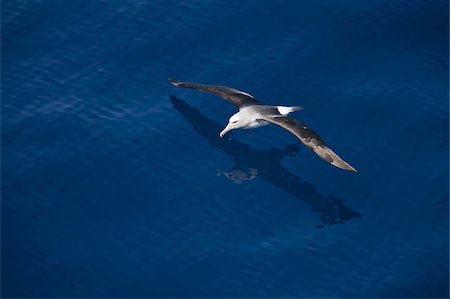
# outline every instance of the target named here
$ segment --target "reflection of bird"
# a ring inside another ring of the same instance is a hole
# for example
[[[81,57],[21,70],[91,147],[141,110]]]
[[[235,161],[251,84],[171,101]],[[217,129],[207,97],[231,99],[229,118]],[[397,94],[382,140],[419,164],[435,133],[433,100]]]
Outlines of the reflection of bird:
[[[220,174],[224,175],[229,179],[236,183],[236,184],[240,184],[243,182],[241,181],[251,180],[257,176],[258,174],[258,170],[254,168],[250,168],[245,170],[239,169],[235,169],[228,171],[224,171],[220,169],[218,169],[219,173]]]
[[[309,205],[314,212],[320,213],[319,219],[325,224],[330,225],[345,222],[355,218],[360,218],[361,215],[345,205],[341,199],[331,196],[321,194],[314,185],[291,173],[287,169],[282,166],[282,160],[287,157],[293,157],[301,148],[296,144],[288,145],[285,149],[276,148],[272,148],[268,150],[261,150],[253,149],[248,145],[231,138],[219,138],[217,132],[222,126],[204,115],[196,108],[189,105],[184,101],[179,99],[172,95],[170,99],[174,107],[192,126],[196,132],[209,141],[211,145],[222,150],[226,154],[231,156],[234,166],[228,171],[219,171],[229,179],[235,183],[239,184],[257,177],[262,180],[294,196]]]
[[[171,83],[176,86],[194,89],[211,93],[223,97],[237,107],[239,111],[230,117],[228,125],[219,133],[221,138],[230,130],[241,128],[247,129],[260,127],[271,123],[279,126],[287,130],[293,134],[310,149],[323,159],[335,166],[345,170],[356,171],[356,169],[351,166],[330,149],[320,137],[311,129],[297,120],[287,117],[288,114],[294,111],[302,109],[302,107],[270,106],[261,104],[250,94],[229,87],[212,85],[202,85],[170,79]]]

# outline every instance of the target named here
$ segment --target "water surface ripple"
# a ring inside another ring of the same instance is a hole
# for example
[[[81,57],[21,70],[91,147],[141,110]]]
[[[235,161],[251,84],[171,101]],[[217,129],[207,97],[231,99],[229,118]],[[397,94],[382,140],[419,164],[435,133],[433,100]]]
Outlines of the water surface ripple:
[[[448,1],[401,0],[341,1],[183,1],[177,0],[135,1],[71,1],[7,1],[2,3],[1,128],[1,211],[2,297],[141,297],[251,297],[347,298],[352,297],[427,298],[448,296],[449,263],[448,254],[449,107],[448,102]],[[348,173],[329,165],[297,142],[292,135],[274,126],[231,132],[225,139],[217,136],[235,109],[223,100],[204,93],[174,88],[168,81],[169,77],[196,82],[227,85],[249,92],[266,104],[302,105],[306,108],[294,115],[316,130],[337,153],[358,169],[358,174]]]

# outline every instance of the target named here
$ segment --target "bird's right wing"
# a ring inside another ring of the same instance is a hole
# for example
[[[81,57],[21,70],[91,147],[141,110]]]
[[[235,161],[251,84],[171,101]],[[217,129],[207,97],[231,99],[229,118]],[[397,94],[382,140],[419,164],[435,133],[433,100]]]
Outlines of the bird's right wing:
[[[315,152],[321,158],[335,166],[342,169],[356,172],[356,169],[339,157],[336,153],[332,151],[320,137],[320,136],[311,129],[297,120],[287,117],[275,117],[268,115],[262,115],[262,119],[279,126],[287,130],[293,134],[304,144],[311,150]]]
[[[175,79],[170,79],[170,82],[177,87],[181,87],[193,89],[211,93],[222,97],[233,104],[239,109],[251,105],[257,105],[261,104],[256,100],[256,98],[249,94],[245,92],[234,89],[229,87],[216,85],[203,85],[187,82],[180,81]]]

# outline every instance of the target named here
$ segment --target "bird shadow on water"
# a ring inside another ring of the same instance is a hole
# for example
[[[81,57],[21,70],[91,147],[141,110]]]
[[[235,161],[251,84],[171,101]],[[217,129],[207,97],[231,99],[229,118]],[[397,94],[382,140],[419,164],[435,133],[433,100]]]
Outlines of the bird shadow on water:
[[[227,154],[232,156],[232,160],[235,164],[230,170],[226,171],[218,169],[219,173],[223,175],[235,183],[239,184],[247,180],[251,180],[258,177],[264,181],[273,185],[296,197],[310,206],[314,212],[319,213],[319,218],[322,223],[326,225],[330,225],[347,222],[354,218],[361,218],[361,214],[354,211],[343,203],[342,199],[332,196],[321,194],[313,184],[305,181],[300,177],[290,172],[281,165],[282,158],[295,156],[301,148],[298,143],[286,146],[284,149],[276,148],[272,148],[268,150],[261,150],[253,149],[248,145],[231,138],[220,138],[218,134],[222,129],[221,125],[205,116],[196,108],[188,104],[184,101],[172,95],[169,100],[173,103],[173,108],[179,112],[192,126],[200,135],[208,140],[211,145],[220,149]],[[321,224],[315,227],[323,227]]]

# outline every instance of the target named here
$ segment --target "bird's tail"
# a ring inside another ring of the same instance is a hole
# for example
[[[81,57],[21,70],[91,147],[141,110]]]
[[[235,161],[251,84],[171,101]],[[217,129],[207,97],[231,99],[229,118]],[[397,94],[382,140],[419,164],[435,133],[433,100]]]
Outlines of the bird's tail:
[[[298,110],[302,110],[304,108],[301,106],[294,106],[290,107],[284,106],[277,106],[277,108],[280,114],[284,116],[284,115],[288,115],[290,113]]]

